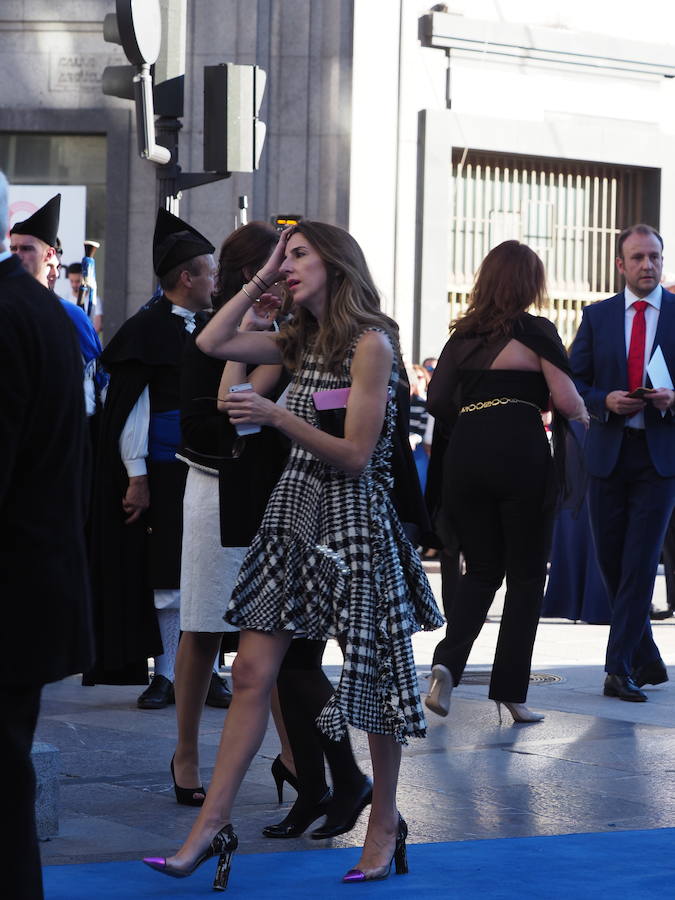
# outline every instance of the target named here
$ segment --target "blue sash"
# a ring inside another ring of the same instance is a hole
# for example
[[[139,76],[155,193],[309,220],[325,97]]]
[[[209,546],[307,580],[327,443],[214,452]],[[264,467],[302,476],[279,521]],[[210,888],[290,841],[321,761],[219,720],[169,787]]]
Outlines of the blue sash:
[[[148,448],[148,454],[150,459],[163,462],[174,462],[176,453],[181,442],[179,409],[158,413],[152,413],[150,417]]]

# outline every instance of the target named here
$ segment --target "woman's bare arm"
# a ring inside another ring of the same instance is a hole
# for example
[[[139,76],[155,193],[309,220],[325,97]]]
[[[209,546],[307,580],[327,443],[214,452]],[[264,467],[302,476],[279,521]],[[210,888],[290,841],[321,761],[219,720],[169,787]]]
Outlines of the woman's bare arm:
[[[583,400],[579,394],[571,378],[557,367],[541,357],[541,368],[551,394],[553,404],[566,418],[583,423],[588,428],[589,420],[589,415]]]
[[[228,412],[224,401],[228,394],[231,386],[246,382],[251,383],[253,390],[262,396],[266,397],[270,395],[279,381],[283,369],[281,365],[260,365],[247,375],[246,364],[232,361],[228,361],[224,368],[219,387],[217,407],[219,412]]]

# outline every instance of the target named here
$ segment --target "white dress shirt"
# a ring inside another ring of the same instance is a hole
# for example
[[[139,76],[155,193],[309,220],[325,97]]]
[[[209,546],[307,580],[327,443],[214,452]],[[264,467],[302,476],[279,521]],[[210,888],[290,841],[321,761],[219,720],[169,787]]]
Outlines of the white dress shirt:
[[[647,306],[644,311],[646,329],[644,362],[645,368],[639,385],[645,386],[646,367],[651,357],[657,328],[661,304],[662,288],[659,284],[651,293],[644,297],[638,297],[626,286],[625,291],[625,337],[626,353],[628,357],[633,321],[636,311],[632,304],[641,299],[647,302]],[[644,411],[641,410],[625,420],[625,425],[634,428],[644,429]],[[660,386],[654,385],[655,389]]]

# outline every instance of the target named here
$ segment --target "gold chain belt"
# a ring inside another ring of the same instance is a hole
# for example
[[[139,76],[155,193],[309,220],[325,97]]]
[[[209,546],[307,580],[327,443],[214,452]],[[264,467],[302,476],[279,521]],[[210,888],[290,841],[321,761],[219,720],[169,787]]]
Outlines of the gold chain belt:
[[[463,406],[460,410],[460,414],[470,412],[478,411],[489,408],[514,403],[519,404],[523,404],[531,406],[541,413],[541,409],[536,404],[515,398],[507,398],[503,397],[490,400],[482,401]]]

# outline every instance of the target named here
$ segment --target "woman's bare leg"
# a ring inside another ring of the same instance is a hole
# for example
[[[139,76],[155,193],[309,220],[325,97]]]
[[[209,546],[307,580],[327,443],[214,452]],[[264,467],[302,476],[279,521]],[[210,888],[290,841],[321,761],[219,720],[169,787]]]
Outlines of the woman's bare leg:
[[[398,814],[396,802],[396,795],[401,755],[401,746],[391,735],[369,734],[368,738],[373,769],[373,798],[365,842],[360,859],[355,867],[365,873],[383,866],[387,866],[393,856],[398,828]]]
[[[213,669],[213,664],[222,639],[222,632],[187,632],[182,633],[176,657],[174,685],[178,736],[174,759],[174,769],[177,785],[187,788],[202,785],[199,770],[199,727]]]
[[[271,709],[274,722],[281,746],[280,755],[281,760],[288,770],[295,775],[297,774],[294,760],[280,704],[277,686],[275,684],[271,696]]]
[[[167,860],[173,867],[188,868],[204,850],[220,828],[231,821],[231,810],[239,788],[254,755],[262,742],[269,719],[270,695],[282,660],[292,637],[290,631],[271,634],[252,631],[241,631],[239,649],[232,668],[233,695],[221,736],[215,768],[205,801],[187,839],[176,855]]]

